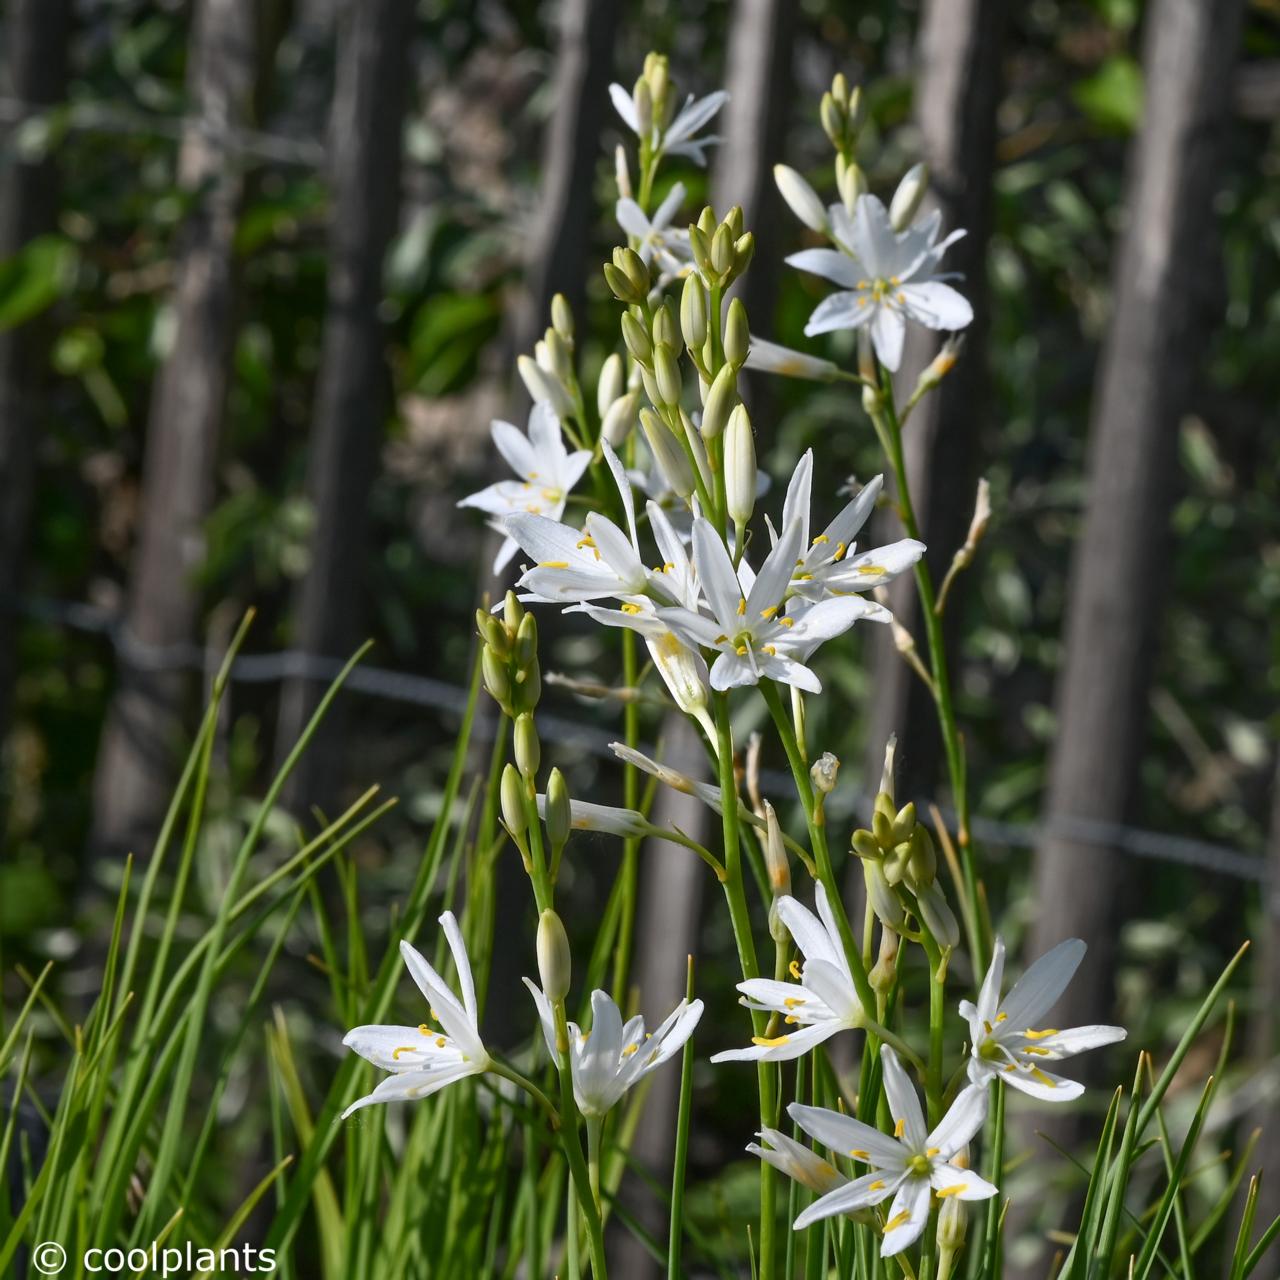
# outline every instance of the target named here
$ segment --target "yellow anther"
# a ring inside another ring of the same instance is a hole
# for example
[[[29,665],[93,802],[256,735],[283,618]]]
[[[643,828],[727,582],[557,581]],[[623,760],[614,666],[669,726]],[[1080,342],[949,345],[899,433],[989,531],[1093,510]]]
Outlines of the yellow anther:
[[[771,656],[776,656],[777,651],[774,645],[763,645],[761,651]]]
[[[714,642],[715,645],[718,645],[727,642],[728,638],[726,634],[722,634],[717,636]]]
[[[1008,1015],[1004,1011],[997,1014],[995,1021],[998,1024],[1005,1022]]]
[[[419,1024],[418,1029],[421,1035],[429,1037],[433,1034],[432,1029],[425,1023]]]
[[[870,1153],[862,1149],[852,1149],[849,1153],[850,1157],[858,1160],[867,1161],[870,1159]]]
[[[588,534],[584,534],[584,536],[574,545],[578,548],[587,547],[594,548],[596,545],[592,536]]]
[[[1038,1067],[1032,1067],[1029,1074],[1040,1083],[1048,1087],[1053,1088],[1057,1088],[1057,1081],[1054,1080]]]
[[[549,569],[567,569],[569,566],[567,561],[549,561],[547,562],[541,562],[538,567]]]
[[[766,620],[770,620],[778,613],[780,606],[775,604],[761,610],[761,617]]]
[[[1022,1049],[1022,1053],[1029,1055],[1042,1056],[1051,1056],[1051,1050],[1042,1047],[1034,1046],[1026,1046]]]
[[[906,1125],[905,1124],[905,1118],[897,1118],[895,1125],[894,1134],[895,1138],[901,1138],[904,1134]]]
[[[447,1041],[444,1036],[438,1036],[435,1041],[435,1043],[438,1048],[442,1048],[446,1047]]]
[[[941,1149],[937,1147],[927,1148],[925,1154],[930,1157],[939,1155]]]
[[[755,1036],[752,1037],[752,1043],[758,1046],[771,1048],[785,1045],[790,1042],[790,1037],[786,1035],[771,1038]]]
[[[636,604],[628,602],[624,602],[621,606],[621,611],[629,615],[639,615],[642,611],[640,606]]]
[[[830,539],[826,534],[821,534],[814,537],[811,545],[816,546],[820,544],[824,544],[829,543]]]
[[[788,1015],[784,1018],[784,1022],[789,1025],[794,1025],[798,1024],[799,1020],[795,1015]]]
[[[794,625],[794,621],[791,617],[783,617],[777,618],[778,624],[790,628]]]
[[[1022,1034],[1028,1039],[1035,1040],[1039,1040],[1059,1034],[1058,1029],[1048,1028],[1042,1030],[1038,1030],[1027,1028]]]
[[[883,1233],[887,1234],[908,1222],[911,1214],[907,1211],[902,1211],[887,1221],[884,1226]]]
[[[623,1049],[621,1057],[630,1057],[639,1050],[639,1043],[634,1043]]]
[[[856,567],[856,572],[861,575],[866,576],[882,575],[888,572],[887,567],[882,565],[874,564],[863,564]]]
[[[744,597],[739,601],[736,612],[738,616],[744,616],[746,612],[746,601]]]
[[[883,1189],[886,1185],[884,1181],[877,1179],[867,1185],[867,1189],[872,1191]]]
[[[964,1183],[961,1183],[938,1190],[936,1194],[939,1199],[943,1199],[961,1194],[965,1189]]]
[[[837,548],[833,556],[833,562],[837,562],[843,559],[848,549],[847,544],[843,542],[837,543]]]
[[[800,981],[802,976],[800,964],[798,960],[792,959],[789,964],[788,969],[789,973],[795,980]]]
[[[401,1046],[403,1047],[398,1047],[393,1050],[393,1059],[398,1061],[399,1057],[402,1053],[415,1052],[411,1046]]]
[[[796,580],[803,581],[811,581],[814,575],[810,573],[803,573],[796,576]]]
[[[736,647],[735,651],[738,656],[745,656],[748,651],[747,646],[743,645],[740,645]]]
[[[983,1020],[983,1026],[985,1030],[988,1035],[992,1033],[993,1029],[992,1025],[989,1021]]]
[[[788,997],[784,999],[785,1008],[795,1008],[805,1005],[807,1002],[804,998]]]

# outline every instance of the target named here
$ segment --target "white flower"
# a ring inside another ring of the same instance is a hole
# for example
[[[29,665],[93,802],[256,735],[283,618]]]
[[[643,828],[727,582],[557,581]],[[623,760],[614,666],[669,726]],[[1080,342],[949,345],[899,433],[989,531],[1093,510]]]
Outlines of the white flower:
[[[828,215],[823,203],[811,185],[794,168],[778,163],[773,170],[776,187],[793,213],[809,228],[816,231],[826,231],[828,227]]]
[[[850,1181],[830,1163],[808,1147],[776,1129],[765,1127],[755,1135],[768,1143],[768,1148],[755,1143],[748,1144],[746,1149],[815,1193],[824,1194],[846,1185]]]
[[[828,597],[867,591],[884,584],[915,564],[927,550],[922,542],[908,538],[858,554],[854,539],[870,515],[882,486],[882,477],[876,475],[844,509],[828,524],[823,532],[809,540],[813,454],[810,448],[801,459],[788,487],[783,513],[784,527],[795,521],[800,522],[802,551],[789,588],[798,596],[816,602]],[[878,621],[888,621],[887,610],[866,615]]]
[[[694,564],[712,616],[681,608],[659,608],[658,615],[685,642],[719,651],[710,673],[711,687],[718,690],[757,684],[762,677],[818,694],[822,683],[803,662],[821,643],[843,633],[860,617],[876,617],[885,610],[858,597],[834,598],[784,613],[802,533],[798,520],[787,526],[756,577],[743,559],[737,573],[715,528],[701,517],[693,523]]]
[[[439,1030],[425,1022],[416,1027],[371,1024],[354,1028],[344,1037],[343,1044],[379,1067],[394,1073],[379,1083],[372,1093],[355,1101],[342,1113],[344,1119],[355,1111],[375,1103],[423,1098],[467,1076],[485,1073],[491,1062],[478,1030],[478,1012],[472,973],[461,931],[453,914],[447,911],[439,918],[453,957],[462,994],[461,1002],[432,966],[411,944],[402,940],[399,948],[410,973],[427,1001],[431,1019],[439,1023]]]
[[[663,278],[671,278],[684,274],[693,258],[687,229],[670,226],[684,201],[685,187],[677,182],[652,215],[648,216],[634,199],[625,196],[616,202],[615,211],[618,223],[625,232],[638,241],[637,252],[645,264],[656,262]]]
[[[907,318],[934,330],[958,330],[968,325],[974,316],[969,302],[934,273],[946,248],[964,233],[958,230],[936,244],[942,214],[937,209],[902,233],[895,233],[883,204],[873,195],[859,196],[852,219],[842,206],[834,205],[829,209],[834,237],[844,250],[810,249],[787,257],[787,262],[845,287],[818,304],[804,330],[810,336],[839,329],[868,327],[879,359],[890,371],[899,368]]]
[[[1005,947],[999,938],[976,1005],[966,1000],[960,1004],[961,1015],[969,1021],[972,1048],[968,1068],[969,1077],[976,1085],[997,1077],[1030,1096],[1052,1101],[1069,1101],[1083,1093],[1083,1085],[1046,1072],[1044,1065],[1126,1038],[1127,1031],[1119,1026],[1093,1025],[1064,1030],[1038,1026],[1071,981],[1086,951],[1086,944],[1077,938],[1064,941],[1034,962],[1001,1002]]]
[[[931,1191],[941,1199],[981,1200],[997,1195],[999,1189],[969,1170],[950,1163],[981,1127],[986,1115],[987,1090],[974,1084],[964,1088],[934,1131],[928,1132],[915,1090],[891,1047],[884,1045],[881,1050],[885,1093],[896,1128],[892,1137],[853,1118],[828,1109],[791,1103],[788,1112],[803,1130],[833,1150],[871,1165],[872,1171],[828,1193],[801,1213],[794,1224],[797,1230],[825,1218],[874,1206],[894,1196],[884,1228],[881,1257],[891,1257],[915,1242],[928,1222]]]
[[[745,364],[746,369],[773,373],[794,378],[827,382],[832,381],[840,376],[840,368],[834,362],[807,354],[757,337],[752,334]]]
[[[631,1087],[679,1051],[692,1034],[703,1012],[702,1000],[682,1001],[654,1032],[646,1034],[643,1016],[635,1016],[624,1024],[617,1005],[603,990],[592,991],[592,1026],[585,1034],[574,1022],[568,1022],[570,1064],[574,1094],[578,1108],[585,1117],[600,1117],[607,1113]],[[538,1009],[546,1042],[552,1058],[556,1059],[556,1032],[552,1007],[546,996],[529,978],[524,978]]]
[[[747,1008],[781,1014],[787,1023],[800,1029],[770,1039],[754,1036],[752,1048],[720,1052],[712,1057],[711,1062],[756,1060],[781,1061],[796,1059],[842,1030],[862,1028],[865,1014],[856,993],[837,925],[822,884],[816,886],[817,917],[790,895],[777,898],[774,909],[805,958],[803,965],[793,960],[791,970],[795,983],[760,978],[737,984]]]
[[[527,435],[511,424],[498,419],[491,423],[492,438],[498,450],[520,479],[500,481],[461,500],[457,506],[477,508],[498,518],[491,524],[501,532],[506,532],[500,520],[516,513],[532,513],[557,521],[563,513],[568,496],[590,462],[590,451],[567,452],[560,423],[550,402],[539,401],[530,412]],[[516,542],[507,535],[494,561],[493,572],[498,573],[507,565],[517,548]]]
[[[596,831],[628,838],[643,836],[653,828],[639,811],[570,799],[570,827],[575,830]],[[546,816],[546,794],[539,793],[536,797],[537,812],[543,820]]]
[[[697,99],[690,95],[683,107],[664,129],[656,120],[648,139],[656,155],[683,155],[702,168],[706,163],[705,148],[720,141],[718,136],[699,138],[694,136],[712,119],[728,99],[728,92],[718,91]],[[631,94],[620,84],[610,84],[611,99],[619,115],[631,131],[641,137],[638,113]]]

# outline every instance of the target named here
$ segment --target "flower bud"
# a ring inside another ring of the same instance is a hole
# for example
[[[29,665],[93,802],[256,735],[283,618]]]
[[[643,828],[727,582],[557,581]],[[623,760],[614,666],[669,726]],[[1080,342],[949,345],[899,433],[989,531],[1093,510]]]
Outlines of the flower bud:
[[[816,231],[825,231],[828,221],[826,210],[813,187],[794,169],[786,165],[779,164],[774,166],[773,173],[776,185],[785,202],[798,219],[809,228]]]
[[[868,981],[874,991],[880,995],[887,995],[892,989],[897,980],[896,961],[901,939],[892,928],[882,927],[877,961],[868,974]]]
[[[510,833],[515,837],[521,836],[527,828],[527,811],[525,807],[523,782],[517,769],[509,763],[505,766],[500,783],[500,804],[503,821]]]
[[[894,844],[892,817],[888,816],[878,804],[872,815],[872,832],[878,844],[885,850],[892,848]]]
[[[825,752],[811,767],[810,774],[815,790],[822,796],[829,795],[835,788],[840,762],[838,758],[831,752]]]
[[[684,342],[690,351],[698,351],[706,341],[708,333],[707,297],[704,286],[696,274],[691,273],[686,278],[682,291],[680,309],[680,326]]]
[[[965,1242],[967,1230],[967,1207],[957,1196],[949,1196],[943,1200],[939,1209],[936,1232],[936,1238],[940,1255],[953,1255],[959,1252]]]
[[[706,277],[714,274],[711,262],[711,244],[710,237],[697,225],[690,225],[689,232],[691,253],[695,264],[699,271]]]
[[[703,207],[696,224],[698,229],[706,239],[709,253],[710,240],[718,226],[719,222],[712,206],[708,205]]]
[[[540,668],[535,656],[531,663],[517,671],[513,697],[512,708],[517,714],[524,711],[532,711],[539,701],[541,688]]]
[[[908,856],[908,871],[912,884],[916,886],[926,886],[934,883],[937,872],[936,850],[931,835],[925,826],[916,826],[913,831],[910,840],[910,852]]]
[[[604,440],[617,450],[635,426],[641,397],[637,390],[617,398],[608,408],[604,416],[601,429],[601,435]]]
[[[571,956],[566,931],[559,915],[549,907],[540,914],[536,942],[536,949],[541,987],[549,1001],[556,1003],[564,1000],[569,991],[571,978]]]
[[[959,924],[948,903],[939,883],[935,880],[931,885],[917,889],[916,900],[923,923],[937,942],[945,948],[952,949],[959,944]]]
[[[514,655],[515,662],[518,668],[523,668],[535,660],[537,655],[538,635],[536,617],[530,613],[525,613],[517,627]]]
[[[631,198],[633,194],[626,148],[620,143],[615,149],[614,157],[615,165],[615,179],[619,198]]]
[[[623,312],[621,319],[621,330],[624,342],[632,356],[642,368],[652,367],[653,348],[647,328],[630,312]]]
[[[550,403],[557,416],[563,418],[569,416],[571,409],[569,398],[559,380],[527,355],[520,355],[517,360],[518,372],[531,398],[536,402],[546,401]]]
[[[640,422],[651,452],[668,486],[681,497],[688,497],[695,489],[693,473],[688,459],[682,447],[665,424],[650,409],[640,409]]]
[[[862,864],[868,899],[876,916],[885,927],[896,932],[901,929],[905,921],[905,912],[901,902],[888,881],[879,862],[864,859]]]
[[[858,198],[868,192],[868,185],[865,175],[861,168],[854,161],[846,161],[839,157],[836,168],[837,186],[841,201],[851,215],[854,211]]]
[[[822,127],[833,147],[840,151],[844,149],[846,139],[845,134],[846,117],[841,105],[829,91],[824,94],[820,104],[820,119]]]
[[[637,122],[637,135],[643,139],[648,138],[652,131],[653,123],[653,100],[651,88],[647,80],[642,76],[636,81],[632,96]]]
[[[602,366],[597,384],[597,409],[601,419],[605,416],[609,408],[626,390],[626,374],[624,361],[617,352],[607,358]]]
[[[735,278],[746,270],[754,255],[755,245],[755,237],[753,232],[746,232],[735,241],[734,248],[734,260],[731,275]]]
[[[710,261],[713,272],[718,276],[722,277],[728,274],[732,268],[734,259],[734,237],[728,226],[722,223],[716,230],[712,238],[710,248]]]
[[[909,802],[898,811],[893,820],[893,843],[898,843],[911,837],[916,828],[917,818],[914,802]]]
[[[641,305],[647,297],[650,286],[650,269],[637,252],[627,247],[620,246],[613,251],[613,263],[627,278],[636,295],[635,302]]]
[[[908,228],[914,220],[927,193],[929,179],[928,168],[924,163],[918,163],[911,167],[901,180],[891,201],[889,212],[890,220],[893,230],[900,233]]]
[[[498,656],[504,660],[510,656],[510,638],[499,620],[484,609],[477,609],[475,613],[478,634],[483,643],[496,652]]]
[[[522,713],[515,721],[513,737],[516,763],[521,773],[527,777],[536,777],[540,763],[540,743],[533,717],[531,713]]]
[[[750,346],[750,336],[746,308],[740,299],[735,297],[730,303],[727,311],[723,341],[725,357],[730,364],[740,368],[746,361]]]
[[[937,354],[919,376],[911,400],[917,400],[938,386],[942,380],[955,366],[963,339],[963,335],[953,335],[946,340]]]
[[[510,706],[511,686],[510,677],[507,665],[492,648],[486,646],[481,653],[482,677],[485,688],[504,711],[509,711]]]
[[[654,348],[654,380],[659,397],[658,404],[675,406],[679,404],[682,391],[682,380],[675,348],[664,342]]]
[[[665,343],[674,349],[680,346],[680,333],[669,299],[655,310],[652,326],[653,343],[655,347]]]
[[[766,800],[764,806],[766,825],[766,836],[764,844],[765,863],[771,891],[774,898],[791,894],[791,878],[788,857],[776,813],[772,805]]]
[[[843,72],[836,72],[833,77],[830,93],[840,107],[847,110],[850,91],[847,79]]]
[[[883,850],[870,830],[860,829],[854,831],[851,837],[851,847],[856,855],[864,859],[879,860],[883,855]]]
[[[571,339],[566,340],[554,329],[547,329],[543,345],[547,358],[547,368],[551,375],[563,384],[568,382],[574,375]]]
[[[725,428],[734,407],[738,404],[737,369],[731,364],[725,364],[716,375],[706,393],[700,427],[703,438],[709,440],[718,438]]]
[[[520,625],[526,615],[526,611],[514,591],[509,588],[504,597],[503,608],[503,623],[510,636],[514,639]]]
[[[757,479],[757,471],[753,429],[745,407],[740,404],[733,409],[725,432],[724,463],[727,513],[736,526],[741,527],[747,524],[754,509]]]
[[[551,309],[552,326],[559,336],[567,343],[572,344],[574,336],[574,321],[571,309],[567,299],[563,293],[557,293],[552,298]]]
[[[553,854],[558,853],[567,841],[571,828],[571,809],[570,794],[565,780],[559,768],[553,768],[549,776],[546,793],[545,822],[548,838]]]
[[[744,214],[741,205],[733,205],[722,220],[729,229],[731,235],[735,240],[743,234],[744,222]]]

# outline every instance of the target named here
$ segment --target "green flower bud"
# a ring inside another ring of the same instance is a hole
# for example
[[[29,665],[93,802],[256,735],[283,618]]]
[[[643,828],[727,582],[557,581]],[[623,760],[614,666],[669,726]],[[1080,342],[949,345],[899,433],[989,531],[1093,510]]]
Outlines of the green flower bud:
[[[658,467],[670,488],[682,497],[688,497],[695,489],[694,476],[687,456],[683,448],[666,425],[650,409],[640,409],[641,426]]]
[[[512,706],[516,714],[535,709],[540,698],[541,684],[539,665],[535,657],[528,666],[517,671]]]
[[[486,689],[504,711],[509,713],[511,692],[510,676],[507,665],[492,648],[486,646],[481,653],[483,683]]]
[[[893,820],[894,844],[898,843],[911,837],[917,825],[917,817],[914,802],[909,802],[898,811]]]
[[[883,850],[870,830],[860,829],[854,831],[851,838],[851,846],[856,855],[864,859],[879,860],[883,855]]]
[[[707,296],[703,285],[697,275],[692,273],[686,277],[682,292],[680,308],[680,328],[685,343],[690,351],[698,351],[707,340],[708,324]]]
[[[503,615],[504,624],[510,636],[514,638],[523,619],[526,615],[526,611],[513,590],[509,589],[504,596]]]
[[[642,138],[646,138],[650,135],[653,125],[653,100],[652,91],[647,80],[642,76],[635,83],[632,97],[637,119],[637,133]]]
[[[510,638],[505,628],[497,618],[486,610],[478,608],[475,613],[478,634],[483,643],[495,651],[499,657],[505,660],[509,658],[511,649]]]
[[[624,361],[617,352],[607,358],[602,366],[597,385],[597,410],[602,419],[613,403],[626,391],[626,373]]]
[[[556,1003],[564,1000],[569,991],[571,979],[571,955],[566,931],[559,915],[552,909],[548,908],[541,913],[538,925],[536,947],[540,981],[544,993],[551,1002]]]
[[[738,403],[737,370],[733,364],[726,364],[718,372],[706,393],[700,427],[703,438],[709,440],[718,438],[725,429],[732,411]]]
[[[740,205],[734,205],[723,218],[723,225],[727,226],[732,237],[736,239],[743,234],[744,220],[743,210]]]
[[[926,887],[934,883],[937,871],[937,861],[935,847],[929,831],[923,826],[916,826],[913,831],[910,840],[910,851],[908,859],[908,871],[913,884]]]
[[[608,287],[615,298],[619,301],[625,303],[634,303],[640,301],[636,296],[628,277],[612,263],[607,263],[601,268]]]
[[[739,529],[749,521],[754,508],[756,493],[757,469],[753,427],[744,405],[739,404],[731,412],[725,434],[724,467],[727,511],[730,518]]]
[[[639,391],[633,391],[617,398],[609,407],[603,418],[601,429],[601,437],[616,449],[622,444],[635,426],[641,397]]]
[[[571,809],[570,796],[567,784],[559,768],[553,768],[549,776],[546,793],[545,826],[553,854],[558,853],[567,841],[571,830]]]
[[[892,848],[894,843],[892,819],[885,814],[878,806],[872,814],[872,831],[878,843],[886,850]]]
[[[838,105],[843,109],[847,109],[849,103],[850,91],[847,78],[842,72],[837,72],[833,77],[830,93]]]
[[[889,214],[893,230],[900,233],[908,228],[914,220],[927,193],[929,182],[929,175],[927,166],[921,162],[910,168],[901,180],[895,192],[890,205]]]
[[[706,237],[708,245],[719,223],[712,206],[706,205],[702,210],[697,221],[697,226],[700,232]]]
[[[500,805],[504,824],[514,837],[522,836],[527,827],[527,814],[524,797],[524,785],[519,773],[515,767],[508,763],[504,768],[500,784]]]
[[[679,405],[682,389],[682,381],[675,349],[673,346],[663,343],[654,348],[654,379],[660,399],[658,403],[666,405]]]
[[[732,268],[734,259],[733,248],[735,238],[726,224],[721,224],[716,230],[711,240],[710,253],[711,266],[716,275],[724,277]]]
[[[532,714],[527,712],[518,716],[515,722],[513,735],[516,764],[523,776],[531,778],[536,776],[540,763],[540,742]]]
[[[655,312],[652,325],[653,342],[655,347],[665,343],[674,349],[679,347],[681,339],[678,325],[670,301],[666,300]]]
[[[862,864],[868,899],[877,917],[885,927],[896,932],[900,930],[905,922],[905,912],[901,902],[891,885],[880,863],[865,859]]]
[[[726,361],[740,368],[746,361],[750,345],[750,337],[746,309],[739,298],[733,298],[727,310],[723,343]]]
[[[574,322],[572,312],[567,299],[562,293],[558,293],[553,296],[551,304],[551,315],[553,328],[565,342],[572,344],[574,336]]]
[[[633,358],[644,368],[652,367],[653,349],[649,334],[644,325],[631,312],[624,312],[621,318],[621,330],[624,342]]]
[[[533,614],[527,612],[520,621],[517,629],[514,656],[517,668],[524,668],[537,659],[538,634],[536,618]]]
[[[691,252],[695,264],[699,271],[705,276],[712,274],[713,270],[711,262],[711,242],[709,237],[698,225],[690,225],[689,230]]]
[[[820,104],[820,119],[822,127],[833,147],[842,151],[845,144],[845,133],[846,117],[841,105],[831,93],[825,93]]]
[[[548,329],[544,338],[545,349],[551,366],[551,372],[562,382],[568,382],[574,375],[571,341],[566,341],[555,329]]]
[[[838,157],[836,168],[837,188],[842,202],[850,213],[854,211],[857,199],[868,191],[867,179],[862,169],[853,161]]]
[[[731,274],[736,278],[746,270],[754,255],[755,245],[754,232],[746,232],[735,241],[734,248],[734,260]]]

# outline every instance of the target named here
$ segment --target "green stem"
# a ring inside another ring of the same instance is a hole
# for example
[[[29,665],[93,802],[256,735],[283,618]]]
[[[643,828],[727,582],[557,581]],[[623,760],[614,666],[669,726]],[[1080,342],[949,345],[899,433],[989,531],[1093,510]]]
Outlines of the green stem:
[[[968,906],[964,914],[969,945],[976,973],[984,973],[988,959],[987,947],[977,916],[977,884],[971,841],[966,759],[956,714],[946,656],[942,620],[936,609],[936,595],[928,563],[923,557],[916,563],[914,571],[929,653],[932,684],[957,817],[957,835]],[[919,526],[912,502],[899,420],[893,398],[891,377],[882,369],[882,387],[873,419],[895,476],[900,516],[908,536],[921,541]]]
[[[517,1069],[497,1059],[491,1059],[490,1070],[493,1074],[500,1076],[514,1083],[526,1092],[547,1111],[553,1127],[559,1127],[562,1119],[553,1102],[540,1087]]]
[[[621,913],[613,976],[614,997],[620,1005],[625,1004],[633,946],[638,878],[639,837],[628,837],[624,843],[622,863],[618,874],[621,882]],[[623,682],[628,689],[634,688],[637,679],[636,634],[624,627],[621,631]],[[636,748],[639,742],[639,708],[633,700],[624,703],[624,740],[629,747]],[[638,806],[639,774],[634,766],[628,764],[624,766],[624,807],[635,810]]]
[[[600,1155],[602,1128],[602,1118],[598,1116],[586,1117],[588,1164],[589,1180],[596,1207],[597,1213],[602,1213],[600,1173]]]
[[[943,1061],[946,1014],[945,1003],[945,982],[938,977],[941,961],[941,954],[936,943],[926,930],[922,930],[922,942],[929,963],[930,1013],[929,1055],[925,1082],[928,1111],[931,1126],[939,1123],[942,1117]]]

